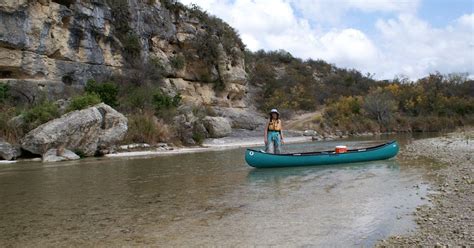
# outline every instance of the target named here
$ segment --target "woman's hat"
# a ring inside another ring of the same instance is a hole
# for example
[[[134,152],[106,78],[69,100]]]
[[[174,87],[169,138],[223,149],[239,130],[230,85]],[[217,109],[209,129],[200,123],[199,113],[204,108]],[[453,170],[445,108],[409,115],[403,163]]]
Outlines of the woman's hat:
[[[270,114],[275,113],[279,115],[280,114],[277,109],[271,109]]]

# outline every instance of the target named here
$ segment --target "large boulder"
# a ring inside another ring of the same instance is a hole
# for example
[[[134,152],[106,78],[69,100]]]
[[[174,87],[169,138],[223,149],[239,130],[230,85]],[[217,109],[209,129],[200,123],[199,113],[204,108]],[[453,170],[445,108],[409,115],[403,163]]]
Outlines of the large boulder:
[[[10,144],[0,139],[0,159],[8,160],[12,160],[19,156],[19,152],[17,148],[16,148]]]
[[[87,156],[91,156],[95,155],[99,148],[110,146],[123,139],[127,130],[127,118],[123,115],[104,103],[102,103],[83,110],[70,112],[57,119],[48,122],[29,132],[21,141],[22,148],[32,153],[41,155],[52,148],[63,147],[83,154]]]
[[[241,129],[254,130],[261,127],[265,125],[266,121],[265,117],[261,114],[254,110],[249,109],[245,108],[233,108],[221,107],[213,108],[217,115],[225,117],[230,121],[232,127],[237,129]]]
[[[71,151],[66,149],[50,149],[44,154],[43,155],[43,162],[57,162],[61,161],[76,160],[81,158],[78,155]]]
[[[230,134],[232,130],[231,126],[229,122],[226,118],[222,117],[212,117],[208,116],[203,119],[203,123],[208,132],[210,137],[213,138],[217,138],[224,137]]]

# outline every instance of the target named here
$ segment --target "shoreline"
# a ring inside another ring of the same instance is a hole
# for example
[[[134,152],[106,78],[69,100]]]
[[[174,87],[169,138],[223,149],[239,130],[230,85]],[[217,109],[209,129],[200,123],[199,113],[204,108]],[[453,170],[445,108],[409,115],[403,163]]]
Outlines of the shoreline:
[[[211,139],[206,140],[201,146],[189,147],[179,147],[171,146],[170,149],[162,149],[158,148],[143,150],[138,149],[135,151],[122,151],[114,153],[106,154],[101,158],[118,158],[122,159],[131,158],[150,158],[160,156],[175,155],[195,153],[217,151],[241,148],[247,148],[251,147],[264,146],[264,143],[261,137],[250,137],[236,138],[234,137],[230,139],[223,138]],[[311,142],[312,140],[311,136],[294,136],[285,138],[285,144],[290,144]],[[40,158],[36,158],[32,159],[2,160],[0,160],[0,165],[3,165],[26,162],[42,162]]]
[[[474,243],[474,130],[450,133],[441,137],[417,140],[410,144],[401,152],[406,158],[411,159],[427,158],[441,164],[441,167],[430,172],[428,181],[433,187],[433,192],[427,196],[431,203],[419,206],[413,214],[417,227],[413,232],[406,235],[393,236],[379,242],[376,247],[404,247],[408,246],[431,247],[451,247],[463,246],[468,247]]]
[[[187,154],[192,153],[205,152],[225,150],[231,149],[252,147],[259,146],[263,146],[264,142],[259,137],[260,141],[257,141],[257,138],[246,139],[248,140],[241,141],[227,142],[222,140],[216,139],[209,140],[199,147],[175,147],[171,150],[161,150],[137,151],[120,152],[111,154],[107,154],[103,157],[112,158],[117,158],[140,157],[153,157],[167,155]],[[302,143],[311,141],[311,137],[305,136],[299,137],[288,137],[284,139],[286,144]]]

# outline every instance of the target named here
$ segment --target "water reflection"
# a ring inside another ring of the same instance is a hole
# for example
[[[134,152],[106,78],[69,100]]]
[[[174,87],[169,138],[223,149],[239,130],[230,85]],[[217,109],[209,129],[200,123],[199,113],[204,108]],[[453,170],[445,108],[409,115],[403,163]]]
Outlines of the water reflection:
[[[260,169],[256,168],[252,168],[249,172],[247,178],[251,182],[256,182],[269,181],[282,180],[288,177],[306,177],[314,175],[319,175],[327,173],[332,173],[336,170],[358,170],[366,168],[370,168],[374,166],[379,167],[383,167],[389,170],[399,171],[400,167],[399,163],[394,159],[389,160],[347,164],[335,165],[310,166],[296,167],[268,168],[264,168]]]

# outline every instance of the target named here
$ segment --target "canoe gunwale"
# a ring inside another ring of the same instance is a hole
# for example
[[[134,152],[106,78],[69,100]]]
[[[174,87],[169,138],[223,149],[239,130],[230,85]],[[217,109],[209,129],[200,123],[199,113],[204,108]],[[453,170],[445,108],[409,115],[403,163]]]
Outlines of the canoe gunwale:
[[[278,154],[268,153],[253,149],[248,148],[247,150],[252,152],[264,154],[268,155],[281,156],[310,156],[325,155],[329,155],[334,154],[334,150],[328,151],[322,151],[310,152],[296,153]],[[351,149],[344,153],[339,154],[358,153],[369,152],[380,149],[386,146],[396,143],[396,140],[392,140],[385,143],[375,146],[364,148],[355,149]]]

